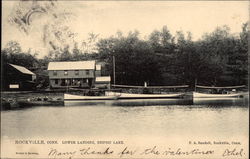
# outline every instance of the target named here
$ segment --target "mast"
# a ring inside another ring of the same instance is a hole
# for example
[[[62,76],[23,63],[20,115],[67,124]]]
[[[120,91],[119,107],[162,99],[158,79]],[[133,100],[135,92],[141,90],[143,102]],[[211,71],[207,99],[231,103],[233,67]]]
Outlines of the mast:
[[[113,54],[113,84],[115,85],[116,84],[115,77],[115,56]]]
[[[196,91],[197,79],[196,77],[195,82],[195,89],[194,87],[195,90],[193,91]]]

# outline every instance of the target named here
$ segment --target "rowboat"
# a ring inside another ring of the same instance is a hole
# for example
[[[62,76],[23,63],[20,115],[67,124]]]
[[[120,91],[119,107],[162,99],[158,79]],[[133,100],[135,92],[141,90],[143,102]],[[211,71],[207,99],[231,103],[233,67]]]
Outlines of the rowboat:
[[[119,100],[120,99],[150,99],[167,98],[180,98],[184,96],[185,95],[184,93],[180,93],[166,94],[140,94],[128,93],[112,92],[105,92],[105,95],[110,96],[117,96]]]
[[[66,94],[65,92],[64,97],[64,101],[84,100],[113,100],[117,99],[117,96],[116,95],[110,96],[105,96],[107,95],[103,96],[86,96],[78,95]]]
[[[193,98],[232,98],[239,97],[243,97],[245,93],[237,93],[223,94],[215,94],[203,93],[193,92]]]

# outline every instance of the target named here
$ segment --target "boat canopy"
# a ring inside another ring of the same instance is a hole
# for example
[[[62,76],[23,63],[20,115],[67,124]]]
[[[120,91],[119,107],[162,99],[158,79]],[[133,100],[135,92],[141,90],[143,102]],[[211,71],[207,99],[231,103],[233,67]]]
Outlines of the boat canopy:
[[[173,86],[146,86],[148,87],[143,86],[139,86],[125,85],[112,85],[113,87],[126,88],[185,88],[189,87],[189,85],[185,85]]]
[[[208,86],[206,86],[196,85],[197,88],[201,88],[214,89],[231,89],[238,88],[242,88],[246,87],[246,85],[234,86],[218,87]]]

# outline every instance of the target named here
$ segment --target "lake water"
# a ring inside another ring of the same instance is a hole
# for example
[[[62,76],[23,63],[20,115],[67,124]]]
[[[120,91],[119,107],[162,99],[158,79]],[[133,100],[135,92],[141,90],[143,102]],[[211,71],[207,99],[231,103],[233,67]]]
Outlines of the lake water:
[[[211,135],[216,136],[247,136],[248,132],[248,99],[238,98],[240,99],[222,99],[190,101],[181,99],[141,100],[129,100],[81,102],[75,103],[70,103],[60,106],[44,106],[15,110],[1,111],[1,132],[3,137],[7,137],[11,139],[35,137],[59,137],[68,136],[81,137],[108,136],[115,134],[118,136],[138,136],[142,135],[151,136],[169,136],[173,135],[188,136],[207,136]]]

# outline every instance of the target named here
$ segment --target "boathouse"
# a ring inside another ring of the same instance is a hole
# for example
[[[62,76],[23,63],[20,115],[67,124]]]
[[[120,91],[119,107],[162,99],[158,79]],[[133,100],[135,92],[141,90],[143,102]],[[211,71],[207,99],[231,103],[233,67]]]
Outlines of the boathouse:
[[[17,90],[15,91],[24,90],[31,90],[35,89],[36,81],[36,74],[32,72],[26,68],[22,66],[11,64],[4,64],[2,72],[2,76],[1,80],[2,84],[2,90]]]
[[[96,65],[95,61],[73,61],[67,62],[69,61],[65,62],[50,62],[48,65],[48,72],[50,83],[50,88],[90,88],[94,86],[95,77]]]

